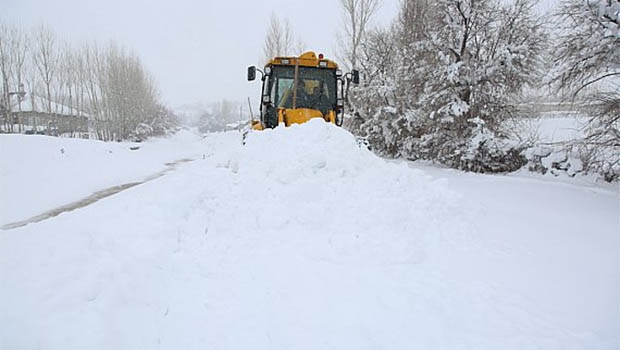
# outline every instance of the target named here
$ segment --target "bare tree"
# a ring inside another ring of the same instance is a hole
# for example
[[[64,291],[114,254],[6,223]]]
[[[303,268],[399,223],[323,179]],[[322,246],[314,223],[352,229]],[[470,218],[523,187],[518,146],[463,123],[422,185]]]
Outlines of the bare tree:
[[[29,37],[27,33],[20,28],[15,28],[13,39],[12,52],[13,60],[13,77],[16,87],[21,92],[24,87],[25,79],[28,61],[29,43]],[[21,109],[21,99],[18,99],[18,109]]]
[[[82,129],[83,106],[81,102],[80,95],[81,85],[80,80],[79,52],[77,51],[66,42],[62,47],[60,53],[59,73],[56,85],[55,100],[59,105],[60,113],[65,114],[69,114],[77,118],[70,118],[69,132],[73,134],[86,131]]]
[[[0,21],[0,71],[2,80],[1,84],[2,94],[0,101],[1,112],[6,113],[0,116],[4,119],[10,115],[11,107],[9,91],[10,93],[10,82],[12,71],[12,64],[11,43],[14,32],[14,28]],[[12,129],[12,122],[6,120],[8,130]]]
[[[399,39],[402,45],[405,45],[420,41],[428,37],[430,27],[431,29],[430,23],[432,19],[432,7],[429,0],[401,0],[400,11],[396,21],[397,30],[399,33]]]
[[[340,0],[340,4],[343,11],[343,17],[344,25],[342,29],[342,34],[338,37],[338,42],[341,58],[345,63],[352,68],[358,68],[359,50],[366,36],[371,21],[380,7],[382,0]]]
[[[32,58],[40,79],[42,82],[44,90],[46,107],[48,113],[53,113],[52,106],[52,89],[58,73],[59,53],[57,45],[57,40],[55,35],[46,25],[41,25],[34,31],[34,45],[32,53]]]
[[[279,56],[294,56],[299,54],[304,50],[305,45],[301,39],[295,39],[295,34],[289,20],[285,19],[282,23],[274,12],[271,16],[263,47],[263,63],[267,62],[273,58]]]
[[[2,92],[2,96],[0,102],[5,108],[5,117],[10,116],[14,108],[14,102],[17,102],[17,111],[21,106],[21,96],[12,97],[15,93],[23,90],[24,78],[27,60],[28,44],[28,38],[24,31],[19,27],[0,22],[0,71],[2,80],[0,86]],[[14,123],[12,119],[7,119],[8,125],[8,129],[12,131]],[[19,126],[21,132],[21,121],[19,121]]]

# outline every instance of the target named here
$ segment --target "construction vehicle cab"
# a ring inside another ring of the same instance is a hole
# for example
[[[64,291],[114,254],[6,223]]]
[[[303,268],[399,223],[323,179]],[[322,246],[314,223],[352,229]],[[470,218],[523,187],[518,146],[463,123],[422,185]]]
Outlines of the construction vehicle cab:
[[[336,63],[330,60],[324,59],[323,55],[316,56],[315,52],[307,52],[298,57],[277,57],[272,60],[261,71],[253,66],[248,68],[248,81],[254,81],[258,70],[262,75],[262,91],[260,109],[260,120],[252,120],[252,128],[256,130],[262,130],[266,128],[274,128],[282,123],[286,126],[303,123],[313,118],[321,118],[328,122],[341,126],[343,121],[345,84],[359,84],[359,73],[354,71],[344,76]]]

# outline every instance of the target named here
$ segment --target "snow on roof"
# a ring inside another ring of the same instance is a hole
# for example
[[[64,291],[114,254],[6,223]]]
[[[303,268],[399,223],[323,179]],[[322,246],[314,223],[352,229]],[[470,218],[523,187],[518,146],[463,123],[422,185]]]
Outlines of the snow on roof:
[[[12,111],[31,112],[44,113],[48,113],[48,100],[46,97],[35,94],[26,94],[25,98],[19,104],[17,99],[12,99],[11,107]],[[90,117],[89,114],[76,108],[63,104],[51,101],[51,112],[56,114],[72,116],[79,116]]]

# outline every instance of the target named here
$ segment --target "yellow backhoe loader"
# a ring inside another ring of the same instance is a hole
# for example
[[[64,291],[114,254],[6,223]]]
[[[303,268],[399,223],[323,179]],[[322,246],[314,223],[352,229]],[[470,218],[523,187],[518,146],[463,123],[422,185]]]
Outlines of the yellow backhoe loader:
[[[262,130],[266,128],[274,128],[279,125],[289,126],[293,124],[301,124],[313,118],[321,118],[328,122],[341,126],[343,122],[345,94],[350,83],[359,84],[359,72],[355,70],[344,75],[335,62],[324,58],[322,54],[317,56],[314,52],[307,52],[298,57],[277,57],[273,59],[261,70],[254,66],[248,67],[248,81],[255,81],[257,71],[261,73],[263,82],[260,109],[260,120],[252,120],[252,130]]]

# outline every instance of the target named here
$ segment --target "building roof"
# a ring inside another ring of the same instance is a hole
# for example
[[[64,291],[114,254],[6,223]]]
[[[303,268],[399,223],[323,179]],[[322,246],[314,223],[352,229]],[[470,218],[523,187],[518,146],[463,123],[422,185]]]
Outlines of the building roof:
[[[48,108],[48,100],[46,97],[35,94],[27,94],[19,104],[17,98],[11,98],[11,111],[16,112],[20,111],[24,112],[49,113]],[[81,111],[76,108],[63,104],[52,101],[51,104],[51,113],[56,114],[70,116],[76,116],[91,117],[88,113]]]

